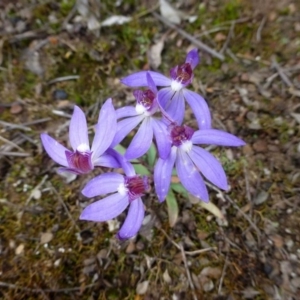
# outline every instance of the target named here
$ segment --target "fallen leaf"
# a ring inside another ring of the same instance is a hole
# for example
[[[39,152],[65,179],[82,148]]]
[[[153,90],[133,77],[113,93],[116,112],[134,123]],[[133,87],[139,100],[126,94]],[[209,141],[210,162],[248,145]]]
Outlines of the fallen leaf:
[[[49,243],[53,238],[53,234],[50,232],[44,232],[46,233],[42,233],[40,239],[40,243],[43,244]]]
[[[132,19],[133,18],[129,17],[118,15],[114,15],[104,20],[101,24],[102,27],[108,27],[114,25],[122,25],[122,24],[130,22]]]
[[[172,281],[172,280],[169,274],[167,268],[163,274],[163,278],[166,283],[170,284]]]
[[[216,267],[206,267],[201,271],[200,275],[203,275],[213,279],[217,279],[220,278],[222,271],[220,268]]]
[[[145,281],[138,283],[136,290],[136,293],[140,295],[144,295],[147,291],[148,290],[149,282],[147,279],[146,281]]]
[[[18,103],[14,103],[11,105],[10,112],[10,113],[15,114],[19,114],[23,109],[22,105],[21,105]]]
[[[254,199],[254,201],[253,199],[254,204],[259,205],[263,203],[268,199],[269,195],[269,193],[265,191],[261,191]]]
[[[160,7],[160,12],[162,16],[172,23],[176,24],[180,24],[181,20],[180,12],[174,8],[165,0],[161,0],[159,1]]]
[[[164,47],[164,39],[162,39],[155,44],[151,46],[148,52],[148,57],[150,66],[151,66],[155,69],[159,67],[161,63],[162,59],[161,58],[161,53]]]

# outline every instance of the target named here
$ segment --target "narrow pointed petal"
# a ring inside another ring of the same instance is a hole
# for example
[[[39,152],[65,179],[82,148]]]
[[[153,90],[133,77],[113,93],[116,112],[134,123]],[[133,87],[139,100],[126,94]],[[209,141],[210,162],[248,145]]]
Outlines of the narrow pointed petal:
[[[101,200],[99,200],[87,206],[82,212],[80,216],[80,220],[86,220],[98,222],[107,221],[112,219],[116,217],[122,213],[126,208],[129,204],[129,200],[127,195],[122,195],[118,193],[115,193]]]
[[[160,121],[152,118],[152,126],[156,142],[156,145],[158,149],[160,159],[167,159],[170,153],[171,149],[171,140],[168,133],[166,125]]]
[[[149,72],[156,86],[168,86],[171,84],[171,80],[165,76],[157,72],[150,71],[142,71],[130,75],[122,79],[121,80],[122,83],[128,86],[133,87],[144,87],[148,86],[147,75],[148,72]]]
[[[95,134],[91,150],[92,152],[92,160],[96,159],[102,155],[108,148],[111,144],[116,132],[117,128],[116,114],[111,99],[108,99],[103,105],[100,111],[98,122],[95,128],[96,131]]]
[[[135,107],[131,106],[126,106],[121,108],[120,108],[116,110],[116,115],[117,119],[120,119],[126,117],[130,117],[138,115],[138,113],[136,111]]]
[[[170,185],[172,172],[176,157],[177,149],[177,147],[172,147],[171,152],[168,158],[164,160],[160,158],[158,159],[154,169],[154,180],[155,188],[159,201],[162,202],[164,201],[168,193]]]
[[[116,192],[119,186],[123,183],[124,183],[124,178],[125,177],[120,174],[116,173],[104,173],[94,178],[87,183],[81,192],[85,196],[90,198],[93,197],[110,193]]]
[[[116,146],[141,122],[144,117],[143,115],[138,115],[138,116],[127,118],[122,120],[117,123],[117,131],[111,144],[112,147]]]
[[[145,215],[144,206],[142,201],[141,198],[137,198],[137,199],[131,202],[129,208],[127,216],[120,230],[117,235],[117,237],[121,240],[129,239],[137,234],[142,225],[143,220]]]
[[[150,74],[150,72],[147,72],[146,76],[147,78],[147,85],[151,91],[155,94],[157,94],[157,88]]]
[[[100,166],[110,168],[120,168],[120,165],[116,159],[112,156],[104,153],[98,158],[94,161],[94,166]]]
[[[89,150],[89,146],[88,131],[86,118],[84,113],[77,105],[76,107],[75,105],[73,114],[70,122],[69,131],[69,135],[70,143],[74,151],[81,145],[86,148],[85,149],[85,150]]]
[[[244,144],[246,143],[237,137],[229,133],[214,129],[208,129],[206,130],[201,130],[195,131],[191,139],[194,144],[204,144],[211,145],[228,146],[232,146],[234,147],[246,145]]]
[[[202,129],[210,129],[211,127],[211,116],[209,108],[204,98],[197,94],[197,93],[184,89],[183,94],[186,100],[190,106],[197,120],[199,128]]]
[[[186,153],[179,149],[176,161],[176,169],[180,180],[183,186],[187,189],[189,193],[205,202],[209,202],[209,197],[207,189],[203,180],[201,176],[195,167],[193,163],[189,157]]]
[[[129,160],[141,157],[143,155],[148,151],[151,145],[153,138],[153,132],[151,124],[151,119],[150,117],[146,117],[143,121],[140,127],[131,142],[127,149],[125,156],[126,159]]]
[[[69,167],[65,153],[69,150],[60,144],[55,140],[47,134],[43,133],[42,135],[41,133],[41,140],[45,150],[50,157],[57,163],[63,166],[68,167]]]
[[[107,154],[113,156],[117,161],[123,170],[126,176],[131,177],[135,176],[136,174],[136,173],[131,163],[126,160],[123,155],[120,154],[120,153],[113,149],[109,148],[107,151]]]
[[[171,101],[169,106],[167,106],[166,111],[169,116],[180,125],[182,124],[184,118],[185,108],[185,103],[182,91],[183,90],[176,92]]]
[[[190,64],[193,70],[199,63],[199,57],[198,50],[196,49],[191,50],[188,54],[187,54],[185,62]]]
[[[192,149],[188,154],[199,170],[207,179],[220,188],[227,191],[228,187],[226,175],[222,166],[218,160],[211,154],[207,151],[199,147],[195,146],[194,145]]]
[[[160,107],[165,108],[166,108],[167,105],[171,100],[175,92],[169,87],[165,88],[164,88],[160,90],[159,91],[157,96],[158,102]]]

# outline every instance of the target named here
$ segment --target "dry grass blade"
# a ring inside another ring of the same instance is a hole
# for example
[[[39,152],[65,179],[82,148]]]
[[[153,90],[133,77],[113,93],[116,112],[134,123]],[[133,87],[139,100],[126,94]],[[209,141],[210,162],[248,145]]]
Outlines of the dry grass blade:
[[[190,42],[203,51],[204,51],[208,53],[214,57],[219,59],[223,62],[225,58],[224,55],[216,51],[200,41],[194,38],[194,37],[183,30],[179,28],[158,14],[154,12],[152,12],[153,16],[162,22],[169,27],[175,30],[181,35],[185,38],[189,40]]]
[[[184,249],[183,248],[182,244],[179,245],[181,253],[185,268],[189,284],[192,291],[193,297],[194,300],[198,300],[198,299],[195,293],[195,288],[192,280],[191,275],[189,270],[187,261]]]
[[[8,140],[5,138],[1,136],[0,135],[0,140],[10,145],[14,148],[16,148],[21,151],[24,152],[24,149],[19,146],[13,142],[9,140]]]

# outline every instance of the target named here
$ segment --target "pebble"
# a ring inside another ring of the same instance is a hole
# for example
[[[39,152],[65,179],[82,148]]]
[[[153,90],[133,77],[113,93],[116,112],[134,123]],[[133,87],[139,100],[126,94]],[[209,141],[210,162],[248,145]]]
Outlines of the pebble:
[[[68,98],[68,94],[63,90],[61,89],[57,89],[53,91],[52,95],[53,99],[58,100],[64,100]]]

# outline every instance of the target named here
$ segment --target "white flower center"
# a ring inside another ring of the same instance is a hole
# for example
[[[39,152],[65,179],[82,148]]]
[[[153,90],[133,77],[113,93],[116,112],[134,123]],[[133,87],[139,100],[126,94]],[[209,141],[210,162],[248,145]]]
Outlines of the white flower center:
[[[83,143],[79,145],[76,150],[80,152],[88,152],[90,150],[89,145],[88,145],[84,143]]]
[[[172,80],[171,85],[171,89],[176,92],[181,90],[183,87],[183,85],[179,82],[175,80]]]
[[[137,104],[135,108],[135,109],[138,114],[142,114],[146,112],[146,108],[142,105],[141,104]]]
[[[117,190],[119,194],[122,194],[120,195],[124,196],[128,193],[128,189],[126,187],[124,183],[123,183],[121,184],[120,184]]]
[[[190,152],[192,149],[193,145],[192,141],[188,140],[188,141],[183,142],[181,146],[179,147],[185,152]]]

